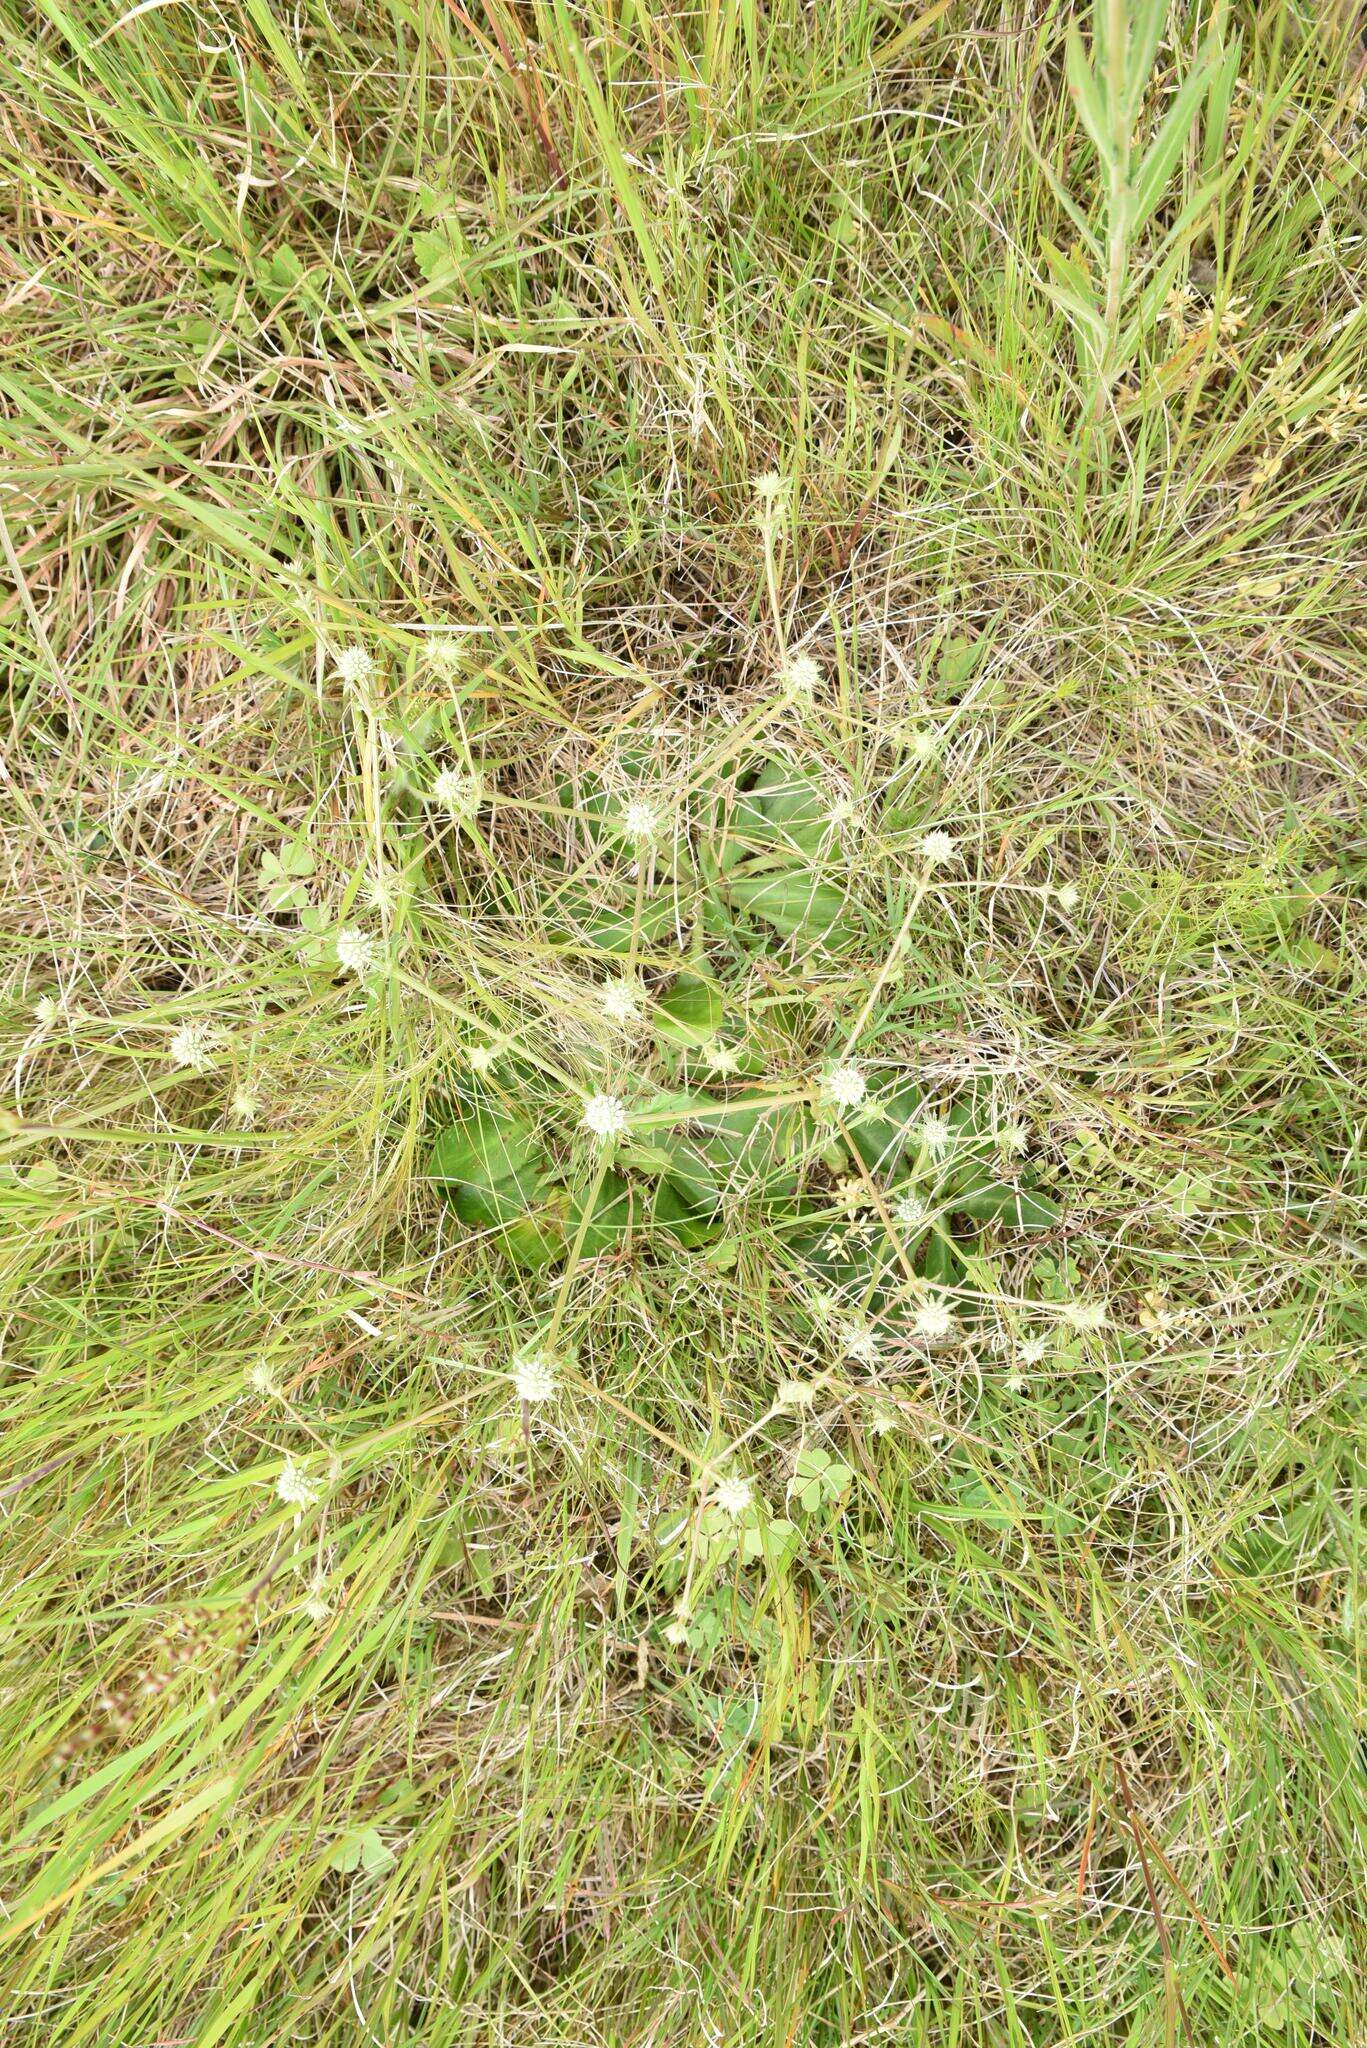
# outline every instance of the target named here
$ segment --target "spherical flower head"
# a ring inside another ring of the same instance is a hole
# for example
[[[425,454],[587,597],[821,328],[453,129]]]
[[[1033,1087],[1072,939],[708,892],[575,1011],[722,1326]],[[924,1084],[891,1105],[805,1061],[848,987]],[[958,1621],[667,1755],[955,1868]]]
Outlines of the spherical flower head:
[[[776,1406],[787,1409],[803,1409],[811,1407],[815,1401],[818,1388],[811,1382],[788,1379],[780,1382],[775,1395]]]
[[[282,1502],[300,1511],[312,1505],[316,1497],[315,1491],[293,1460],[287,1456],[276,1482],[276,1491]]]
[[[376,943],[368,934],[356,927],[347,927],[338,932],[335,943],[336,956],[340,969],[363,979],[374,970],[378,958]]]
[[[1039,1365],[1047,1354],[1049,1346],[1047,1337],[1036,1334],[1022,1339],[1016,1347],[1016,1357],[1020,1364],[1026,1366]]]
[[[658,806],[647,799],[637,797],[626,804],[622,816],[622,828],[628,838],[638,843],[645,844],[655,840],[662,830],[663,816]]]
[[[773,507],[786,491],[786,481],[778,471],[768,471],[756,477],[753,481],[753,491],[762,508]]]
[[[890,1403],[880,1398],[874,1405],[870,1415],[870,1426],[874,1433],[881,1436],[889,1433],[900,1426],[901,1418],[899,1411]]]
[[[1066,913],[1071,913],[1077,908],[1081,900],[1081,892],[1075,884],[1067,883],[1055,890],[1055,900],[1059,909]]]
[[[1071,1303],[1062,1309],[1063,1319],[1075,1330],[1081,1333],[1102,1331],[1109,1320],[1108,1304],[1103,1300],[1088,1300]]]
[[[948,1148],[952,1139],[952,1130],[947,1120],[942,1117],[932,1115],[923,1119],[918,1126],[918,1135],[921,1143],[932,1156],[938,1156]]]
[[[607,1143],[625,1134],[628,1128],[628,1118],[625,1105],[619,1097],[604,1093],[590,1096],[584,1104],[583,1127],[600,1143]]]
[[[786,690],[795,695],[806,697],[812,697],[821,684],[822,678],[820,667],[814,658],[806,654],[797,654],[787,660],[780,672],[780,679]]]
[[[172,1037],[169,1047],[171,1059],[177,1067],[198,1073],[205,1073],[212,1069],[215,1054],[222,1042],[222,1033],[215,1027],[202,1020],[192,1020],[179,1027]]]
[[[516,1399],[529,1405],[536,1405],[550,1400],[557,1391],[557,1378],[553,1362],[543,1355],[537,1354],[526,1357],[519,1362],[512,1376]]]
[[[1157,1335],[1166,1330],[1173,1320],[1166,1296],[1161,1291],[1150,1289],[1143,1295],[1138,1317],[1141,1328],[1151,1335]]]
[[[254,1392],[265,1398],[277,1397],[280,1393],[280,1387],[273,1369],[268,1362],[259,1359],[250,1369],[247,1376],[249,1385]]]
[[[469,819],[475,815],[484,800],[484,777],[477,771],[467,772],[449,765],[442,768],[435,777],[431,789],[431,800],[455,819]]]
[[[728,1475],[718,1481],[713,1496],[716,1506],[733,1519],[738,1519],[748,1511],[753,1501],[753,1488],[746,1479]]]
[[[851,1323],[842,1326],[838,1334],[844,1355],[851,1360],[869,1367],[876,1365],[879,1357],[879,1344],[875,1333],[864,1325]]]
[[[39,1030],[47,1030],[57,1023],[61,1014],[61,1006],[53,996],[44,996],[38,1000],[33,1009],[34,1020]]]
[[[625,977],[621,977],[603,986],[600,997],[602,1011],[609,1021],[623,1029],[640,1022],[642,1012],[640,985]]]
[[[499,1048],[495,1045],[486,1043],[478,1043],[468,1049],[466,1056],[471,1069],[476,1073],[483,1074],[491,1071],[497,1060]]]
[[[434,632],[427,635],[424,645],[424,653],[427,663],[440,674],[451,675],[458,669],[460,660],[459,644],[454,635]]]
[[[917,1231],[923,1228],[929,1220],[929,1208],[918,1196],[908,1192],[899,1196],[893,1206],[893,1216],[896,1223],[902,1228],[909,1231]]]
[[[822,1082],[822,1095],[828,1105],[837,1110],[851,1110],[857,1108],[864,1102],[867,1092],[867,1080],[862,1070],[852,1063],[842,1062],[833,1065],[825,1071]]]
[[[929,762],[939,751],[941,743],[939,734],[932,729],[922,729],[913,733],[909,742],[909,750],[914,759],[923,763]]]
[[[366,648],[357,644],[346,646],[337,656],[334,665],[334,672],[343,683],[351,687],[364,688],[372,682],[376,669],[374,658]]]
[[[729,1076],[738,1073],[740,1066],[740,1056],[736,1048],[716,1042],[711,1042],[702,1049],[702,1056],[707,1066],[712,1073],[723,1076]]]
[[[250,1088],[242,1086],[235,1089],[230,1101],[230,1113],[236,1121],[245,1127],[251,1127],[260,1113],[261,1105],[258,1098]]]
[[[673,1647],[682,1647],[688,1643],[688,1630],[686,1621],[681,1618],[675,1618],[666,1625],[663,1632],[664,1640]]]
[[[1029,1141],[1029,1134],[1025,1126],[1016,1120],[998,1127],[997,1136],[997,1143],[1001,1152],[1010,1157],[1021,1157],[1027,1152]]]
[[[927,867],[944,865],[953,861],[957,856],[957,844],[952,835],[942,829],[933,829],[922,836],[919,849],[923,861]]]
[[[397,900],[401,878],[400,872],[393,864],[380,860],[372,872],[365,877],[362,887],[362,898],[369,908],[382,915],[391,909]]]
[[[919,1335],[930,1340],[942,1340],[952,1335],[955,1329],[955,1318],[948,1304],[936,1298],[929,1298],[920,1305],[915,1316],[915,1327]]]

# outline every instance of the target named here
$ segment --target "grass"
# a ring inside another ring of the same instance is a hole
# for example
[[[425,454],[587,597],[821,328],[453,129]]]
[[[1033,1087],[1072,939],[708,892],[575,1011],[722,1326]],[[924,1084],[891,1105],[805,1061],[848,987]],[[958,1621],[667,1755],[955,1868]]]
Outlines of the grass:
[[[902,7],[393,0],[114,9],[40,0],[5,7],[0,362],[6,1090],[0,1121],[3,1366],[0,1984],[15,2044],[712,2044],[1344,2048],[1367,2037],[1361,1531],[1364,501],[1363,56],[1346,6]]]

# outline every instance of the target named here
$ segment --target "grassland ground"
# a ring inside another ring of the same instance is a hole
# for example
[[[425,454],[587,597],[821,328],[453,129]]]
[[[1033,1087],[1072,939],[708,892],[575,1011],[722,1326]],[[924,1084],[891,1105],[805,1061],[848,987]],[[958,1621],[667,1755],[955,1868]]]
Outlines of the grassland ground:
[[[208,6],[0,0],[0,655],[4,669],[0,1359],[0,2003],[7,2044],[457,2048],[1351,2048],[1367,2039],[1361,1437],[1367,109],[1353,10],[1284,0],[1098,6],[599,0],[223,0]]]

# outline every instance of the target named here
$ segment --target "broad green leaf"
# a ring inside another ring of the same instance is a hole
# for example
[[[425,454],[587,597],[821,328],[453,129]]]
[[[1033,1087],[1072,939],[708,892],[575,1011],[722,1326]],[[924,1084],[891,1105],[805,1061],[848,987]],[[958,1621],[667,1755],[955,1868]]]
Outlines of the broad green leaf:
[[[750,872],[728,876],[722,887],[733,906],[746,914],[758,916],[788,938],[800,938],[805,944],[836,950],[850,943],[852,933],[846,914],[846,894],[831,883],[820,882],[807,870],[792,868],[761,874]]]
[[[724,1002],[720,988],[708,978],[692,974],[681,976],[667,994],[656,1002],[654,1016],[657,1034],[668,1042],[687,1048],[705,1044],[716,1036],[724,1018]]]
[[[907,1155],[914,1159],[920,1147],[915,1128],[925,1106],[924,1092],[916,1082],[906,1081],[889,1088],[879,1088],[870,1093],[860,1111],[844,1120],[850,1141],[866,1169],[883,1179],[891,1178]]]
[[[972,1179],[952,1195],[952,1206],[979,1221],[1002,1221],[1018,1229],[1050,1229],[1060,1220],[1060,1208],[1052,1199],[1016,1183],[994,1181],[985,1174]]]
[[[618,907],[603,904],[589,888],[577,885],[564,890],[551,912],[549,926],[552,936],[588,950],[622,956],[631,952],[634,938],[637,945],[648,948],[680,943],[683,921],[674,893],[660,890],[645,898],[638,914],[634,905]]]
[[[374,1828],[367,1828],[360,1837],[360,1862],[367,1874],[374,1875],[392,1865],[396,1860],[393,1852]]]
[[[259,868],[259,884],[268,908],[275,913],[303,910],[309,903],[309,892],[305,882],[314,872],[315,864],[312,852],[306,841],[283,841],[278,851],[267,850],[262,856]]]
[[[948,641],[941,654],[938,665],[939,680],[952,687],[967,681],[977,668],[986,649],[987,642],[985,636],[975,638],[967,635],[958,635]]]
[[[761,1519],[756,1526],[744,1528],[741,1538],[741,1556],[749,1564],[762,1559],[772,1567],[780,1568],[790,1562],[802,1539],[796,1525],[786,1517],[772,1516]]]
[[[417,230],[411,237],[411,246],[415,260],[424,278],[431,284],[443,283],[458,277],[461,269],[461,259],[446,228]]]
[[[817,853],[831,833],[829,805],[815,776],[805,769],[781,762],[769,762],[751,787],[738,793],[725,826],[729,835],[741,842],[743,848],[769,851],[785,849],[807,855]]]
[[[557,1218],[543,1211],[550,1188],[547,1176],[550,1163],[530,1122],[511,1113],[484,1107],[441,1134],[432,1149],[429,1175],[443,1185],[460,1219],[476,1228],[497,1230],[499,1247],[518,1263],[535,1271],[558,1255],[564,1245]]]
[[[537,1214],[520,1217],[505,1228],[496,1240],[498,1247],[517,1264],[530,1271],[537,1271],[566,1254],[567,1245],[562,1222],[553,1212],[544,1211]]]
[[[505,1183],[524,1184],[539,1171],[545,1160],[544,1148],[530,1121],[512,1112],[485,1107],[440,1134],[433,1148],[428,1172],[439,1181],[489,1188]]]
[[[633,1220],[633,1192],[629,1183],[614,1171],[608,1171],[598,1190],[580,1246],[580,1258],[587,1260],[622,1248]],[[570,1246],[577,1242],[586,1196],[581,1193],[571,1197],[567,1227],[567,1241]]]
[[[964,1269],[962,1260],[953,1242],[942,1232],[937,1230],[929,1238],[922,1257],[921,1266],[925,1277],[942,1286],[955,1286],[963,1279]]]
[[[666,1178],[656,1187],[652,1208],[652,1217],[655,1224],[683,1245],[690,1248],[705,1244],[715,1235],[717,1224],[714,1208]]]

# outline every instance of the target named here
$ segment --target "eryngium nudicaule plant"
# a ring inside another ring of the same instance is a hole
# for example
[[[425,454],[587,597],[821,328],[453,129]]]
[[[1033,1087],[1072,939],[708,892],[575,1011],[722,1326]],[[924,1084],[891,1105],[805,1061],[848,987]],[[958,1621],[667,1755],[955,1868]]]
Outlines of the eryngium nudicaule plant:
[[[0,609],[4,1083],[0,1112],[1,2006],[14,2044],[124,2044],[933,2048],[1310,2048],[1367,2041],[1361,1749],[1362,942],[1367,321],[1362,315],[1362,59],[1351,6],[741,6],[15,5],[0,40]]]

